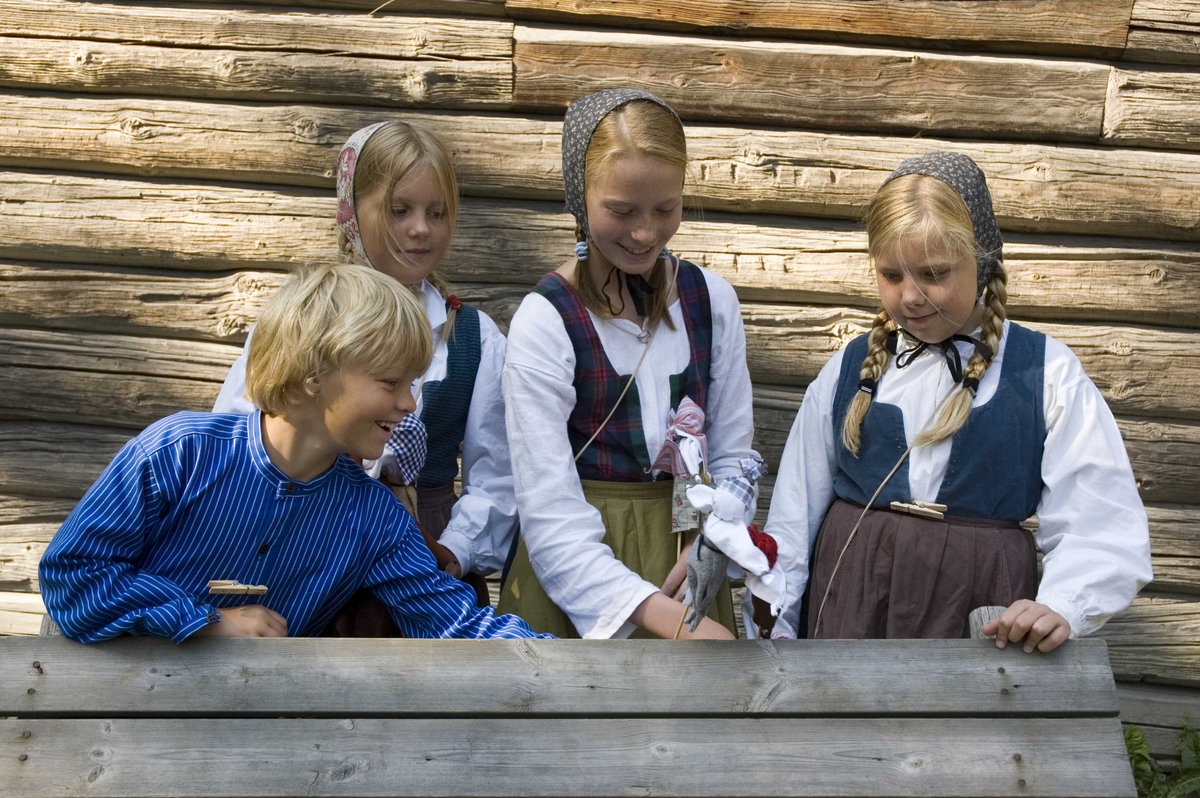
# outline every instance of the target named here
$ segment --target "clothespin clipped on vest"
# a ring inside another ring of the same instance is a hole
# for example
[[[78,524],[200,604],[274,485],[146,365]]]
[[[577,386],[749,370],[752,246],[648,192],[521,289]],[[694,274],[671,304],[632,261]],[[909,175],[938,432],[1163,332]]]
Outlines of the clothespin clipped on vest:
[[[236,580],[209,580],[208,585],[209,593],[216,595],[265,595],[268,591],[267,585],[249,585],[243,584]]]

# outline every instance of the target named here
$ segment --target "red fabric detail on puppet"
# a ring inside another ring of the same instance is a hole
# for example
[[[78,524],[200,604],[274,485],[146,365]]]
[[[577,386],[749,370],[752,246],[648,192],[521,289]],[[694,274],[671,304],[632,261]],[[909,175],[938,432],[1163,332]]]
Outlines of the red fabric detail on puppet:
[[[767,558],[769,567],[773,568],[777,560],[778,552],[777,542],[773,537],[760,531],[757,525],[750,525],[748,529],[751,539],[754,544]]]

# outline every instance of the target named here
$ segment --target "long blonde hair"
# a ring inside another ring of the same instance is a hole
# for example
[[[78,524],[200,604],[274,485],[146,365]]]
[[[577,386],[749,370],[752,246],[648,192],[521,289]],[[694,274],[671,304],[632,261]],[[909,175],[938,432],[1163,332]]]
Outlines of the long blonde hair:
[[[656,103],[646,100],[635,100],[619,107],[604,117],[597,126],[588,145],[585,163],[585,187],[592,184],[598,175],[618,158],[632,154],[645,154],[670,166],[679,166],[685,174],[689,163],[685,136],[682,126],[673,114]],[[662,321],[674,329],[669,313],[670,282],[675,275],[666,260],[660,256],[646,279],[656,289],[646,300],[647,329],[653,329]],[[601,289],[597,288],[587,260],[577,260],[573,281],[574,287],[587,307],[603,319],[613,315]],[[585,241],[582,227],[576,227],[576,241]]]
[[[875,259],[903,239],[923,241],[929,249],[946,252],[957,258],[970,256],[978,262],[985,255],[994,254],[999,262],[983,292],[982,340],[994,352],[998,352],[1006,317],[1007,277],[1000,253],[982,253],[977,250],[970,213],[964,200],[946,183],[936,178],[913,174],[896,178],[879,189],[868,204],[864,217],[867,229],[869,254]],[[977,386],[990,363],[977,351],[971,355],[964,373],[964,386],[946,404],[933,425],[918,435],[913,445],[931,445],[951,437],[967,422]],[[881,306],[874,319],[868,337],[868,350],[860,369],[860,380],[879,382],[892,358],[886,346],[888,334],[899,326]],[[860,448],[862,424],[873,398],[874,392],[858,390],[848,408],[841,431],[843,445],[857,457]]]
[[[377,130],[369,139],[360,152],[354,170],[355,207],[360,209],[362,198],[380,190],[384,198],[390,198],[401,180],[415,168],[425,165],[433,170],[442,190],[451,233],[456,227],[459,204],[459,191],[453,163],[446,146],[436,134],[422,127],[395,119]],[[395,247],[390,224],[390,201],[380,202],[372,218],[359,217],[359,223],[379,226],[386,234],[384,238],[392,255],[403,262],[403,257]],[[426,279],[446,298],[454,293],[453,285],[435,269]],[[338,245],[342,260],[349,262],[361,262],[343,231],[339,229]],[[447,310],[447,320],[442,331],[441,340],[448,338],[454,327],[457,312],[452,308]],[[418,286],[410,286],[414,293],[420,292]]]

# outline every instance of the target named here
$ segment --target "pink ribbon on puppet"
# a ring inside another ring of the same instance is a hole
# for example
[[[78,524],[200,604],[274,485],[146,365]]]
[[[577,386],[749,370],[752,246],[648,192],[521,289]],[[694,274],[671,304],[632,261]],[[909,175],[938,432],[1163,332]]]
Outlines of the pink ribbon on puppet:
[[[690,397],[684,397],[680,402],[677,409],[668,412],[666,435],[661,449],[652,465],[652,468],[668,472],[678,477],[691,478],[697,475],[691,474],[679,446],[679,442],[685,435],[695,439],[700,445],[702,462],[707,462],[707,443],[704,431],[705,413]]]

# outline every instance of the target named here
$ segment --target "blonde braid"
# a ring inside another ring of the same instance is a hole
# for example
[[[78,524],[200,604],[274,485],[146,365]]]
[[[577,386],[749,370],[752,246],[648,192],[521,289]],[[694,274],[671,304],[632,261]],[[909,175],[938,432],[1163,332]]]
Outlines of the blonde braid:
[[[935,444],[950,438],[960,430],[969,417],[978,384],[991,363],[976,351],[971,357],[965,370],[963,387],[948,403],[934,425],[916,437],[914,446]],[[994,354],[998,352],[1006,317],[1007,275],[1001,262],[987,284],[984,295],[984,309],[981,323],[984,342]]]
[[[860,380],[870,380],[877,383],[888,366],[891,356],[886,347],[887,334],[896,326],[886,310],[881,308],[875,317],[868,338],[868,349],[860,371]],[[858,456],[861,439],[861,427],[873,399],[873,393],[859,389],[855,394],[847,411],[842,428],[842,443],[854,456]]]

